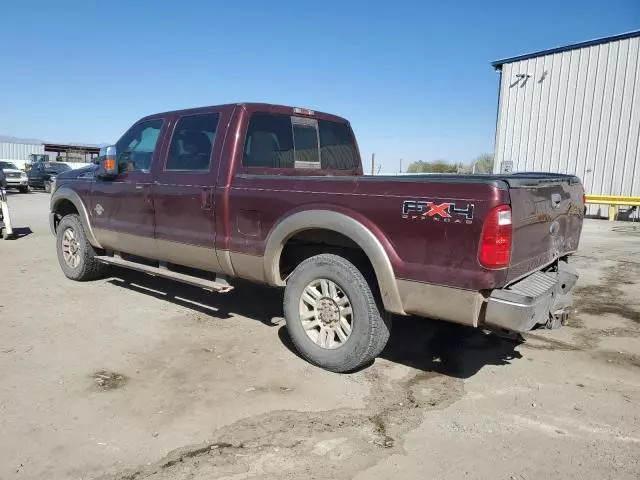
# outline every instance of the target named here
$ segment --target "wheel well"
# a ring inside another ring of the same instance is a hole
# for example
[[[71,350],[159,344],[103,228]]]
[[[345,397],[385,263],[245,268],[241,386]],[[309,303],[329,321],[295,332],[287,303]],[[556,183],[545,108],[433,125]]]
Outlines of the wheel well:
[[[77,214],[79,213],[77,209],[73,203],[70,200],[64,199],[56,203],[53,212],[55,215],[55,227],[57,231],[57,226],[61,219],[65,216],[71,214]]]
[[[378,284],[374,269],[369,259],[364,251],[358,244],[348,237],[336,231],[323,229],[310,229],[299,232],[288,239],[283,248],[279,262],[279,269],[280,275],[283,280],[303,261],[313,256],[325,253],[332,253],[348,260],[356,266],[365,277],[374,291],[378,291]]]

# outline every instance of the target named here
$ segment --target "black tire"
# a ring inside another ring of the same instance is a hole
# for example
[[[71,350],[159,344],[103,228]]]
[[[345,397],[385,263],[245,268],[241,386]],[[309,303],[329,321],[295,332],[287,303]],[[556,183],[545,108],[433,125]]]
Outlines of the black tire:
[[[48,193],[52,192],[51,191],[51,182],[49,181],[44,181],[43,187],[45,192]]]
[[[93,280],[102,277],[107,270],[107,266],[94,258],[98,254],[93,247],[88,241],[79,217],[77,214],[71,214],[62,218],[57,227],[56,238],[56,246],[58,259],[63,272],[67,278],[77,281],[84,281]],[[79,263],[74,266],[70,265],[64,258],[62,245],[64,235],[67,230],[72,230],[77,243],[77,252],[79,255]]]
[[[390,336],[391,318],[379,305],[367,281],[360,271],[350,262],[344,258],[333,254],[321,254],[301,262],[288,279],[284,296],[284,311],[287,329],[292,341],[300,354],[311,363],[332,372],[348,372],[353,371],[371,362],[384,348]],[[334,349],[323,348],[315,343],[307,334],[303,326],[300,313],[300,300],[305,289],[312,281],[325,278],[336,284],[347,296],[352,308],[352,318],[351,333],[342,345]]]
[[[30,189],[28,185],[26,186],[20,186],[19,188],[19,192],[24,194],[25,193],[29,193]]]

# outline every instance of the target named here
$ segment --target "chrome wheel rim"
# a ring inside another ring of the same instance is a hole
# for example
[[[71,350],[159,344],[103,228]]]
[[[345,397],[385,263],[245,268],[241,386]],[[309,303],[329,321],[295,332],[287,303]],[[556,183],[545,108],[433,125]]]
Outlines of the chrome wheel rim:
[[[304,289],[300,299],[299,312],[302,325],[309,338],[317,345],[325,349],[336,349],[345,344],[352,332],[353,320],[353,313],[350,301],[345,292],[333,281],[326,279],[318,279],[309,283]]]
[[[76,236],[75,232],[72,228],[68,228],[63,232],[62,241],[62,253],[66,264],[71,268],[75,268],[79,265],[80,261],[79,243]]]

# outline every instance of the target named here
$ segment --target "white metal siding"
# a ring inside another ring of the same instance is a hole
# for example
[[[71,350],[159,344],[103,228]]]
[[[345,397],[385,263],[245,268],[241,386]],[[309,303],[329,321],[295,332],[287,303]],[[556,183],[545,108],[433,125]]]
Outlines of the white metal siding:
[[[44,154],[44,145],[19,143],[5,142],[0,142],[0,159],[5,160],[18,160],[25,161],[29,160],[29,154]]]
[[[576,174],[582,179],[588,194],[640,195],[640,37],[635,37],[526,59],[502,65],[499,105],[496,138],[494,172],[499,173],[504,162],[512,162],[513,171],[545,171]]]

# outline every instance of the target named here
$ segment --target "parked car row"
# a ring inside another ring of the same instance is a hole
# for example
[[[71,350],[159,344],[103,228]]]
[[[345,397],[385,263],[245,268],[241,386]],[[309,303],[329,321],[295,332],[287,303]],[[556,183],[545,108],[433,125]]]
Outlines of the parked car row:
[[[70,166],[64,163],[45,163],[43,162],[34,164],[31,169],[27,172],[18,168],[13,162],[5,161],[0,161],[0,170],[3,171],[6,181],[6,188],[13,188],[17,189],[22,193],[26,193],[31,189],[43,189],[47,192],[51,192],[51,186],[54,182],[58,174],[71,170]]]

